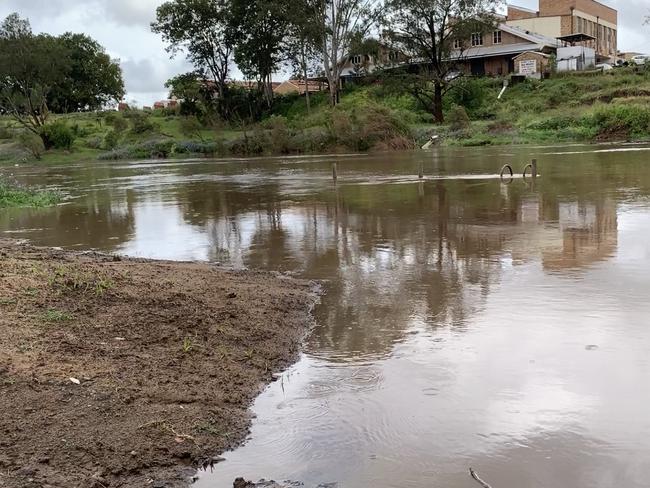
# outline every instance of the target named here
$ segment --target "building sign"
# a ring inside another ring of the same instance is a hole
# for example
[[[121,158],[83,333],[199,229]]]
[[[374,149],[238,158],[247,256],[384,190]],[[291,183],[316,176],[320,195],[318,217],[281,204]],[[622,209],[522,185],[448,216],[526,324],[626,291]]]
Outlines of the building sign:
[[[537,60],[533,59],[529,60],[521,60],[519,63],[519,73],[523,75],[531,75],[537,73]]]

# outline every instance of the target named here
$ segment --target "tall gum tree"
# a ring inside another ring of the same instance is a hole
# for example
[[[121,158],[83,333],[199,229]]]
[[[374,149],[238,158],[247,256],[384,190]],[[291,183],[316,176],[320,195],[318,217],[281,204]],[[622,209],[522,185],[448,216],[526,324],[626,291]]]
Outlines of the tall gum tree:
[[[420,91],[419,95],[430,91],[431,107],[436,122],[440,123],[444,122],[443,107],[443,97],[454,81],[463,75],[461,64],[471,46],[471,34],[485,34],[495,29],[498,24],[497,10],[503,3],[499,0],[386,0],[384,11],[385,34],[391,41],[394,47],[410,59],[410,65],[417,67],[417,75]]]
[[[235,61],[242,72],[247,78],[257,80],[268,107],[272,105],[273,97],[272,76],[286,59],[286,49],[285,42],[289,34],[289,11],[293,7],[292,2],[285,0],[231,0],[230,17],[230,28],[234,42]]]
[[[162,35],[163,40],[168,44],[167,50],[173,57],[181,53],[185,53],[188,59],[201,74],[210,76],[216,87],[217,92],[220,99],[224,99],[233,53],[233,43],[230,37],[229,19],[230,13],[230,2],[226,0],[169,0],[158,7],[156,13],[156,21],[151,24],[152,31]]]
[[[340,80],[344,68],[344,64],[350,54],[350,49],[355,38],[366,35],[373,26],[377,15],[376,2],[372,0],[318,0],[315,4],[315,20],[319,29],[320,51],[323,63],[324,73],[328,81],[331,105],[335,105],[339,102]]]

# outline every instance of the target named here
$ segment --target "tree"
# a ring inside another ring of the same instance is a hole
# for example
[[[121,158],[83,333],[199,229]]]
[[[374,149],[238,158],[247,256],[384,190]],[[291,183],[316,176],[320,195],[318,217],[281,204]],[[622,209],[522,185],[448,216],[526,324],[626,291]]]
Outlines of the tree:
[[[125,90],[121,68],[118,62],[111,59],[102,46],[91,38],[83,34],[66,33],[58,39],[62,46],[69,54],[70,62],[66,77],[56,85],[48,97],[48,105],[51,110],[58,113],[97,110],[112,102],[117,102],[125,96]]]
[[[25,128],[34,133],[39,135],[49,116],[47,100],[53,87],[65,77],[70,61],[67,50],[54,37],[47,35],[33,36],[28,20],[21,20],[17,14],[12,14],[5,20],[0,28],[0,111],[10,115]]]
[[[420,98],[429,96],[432,110],[435,120],[440,123],[444,121],[442,104],[444,95],[455,79],[463,74],[459,65],[464,59],[472,34],[482,34],[493,30],[497,23],[496,9],[500,4],[500,0],[387,0],[385,21],[388,35],[398,50],[418,63],[417,79],[414,85],[415,94]],[[429,88],[432,84],[432,94]]]
[[[293,4],[289,10],[289,31],[286,43],[287,56],[298,78],[302,78],[305,83],[305,96],[308,113],[310,111],[309,72],[316,65],[318,56],[318,48],[321,44],[320,30],[315,21],[314,15],[318,0],[303,0]]]
[[[365,36],[372,27],[377,14],[373,0],[316,0],[315,22],[319,29],[320,53],[322,58],[325,75],[327,77],[330,93],[330,101],[333,106],[339,102],[340,81],[345,61],[350,54],[350,48],[354,39]]]
[[[12,13],[6,18],[0,26],[0,40],[13,40],[31,36],[32,32],[30,22],[26,19],[21,19],[17,13]]]
[[[200,74],[195,72],[189,72],[170,79],[166,82],[165,87],[169,89],[169,98],[175,98],[181,101],[180,106],[180,113],[185,116],[194,115],[200,117],[204,117],[209,114],[214,97],[214,92],[201,78]]]
[[[235,44],[234,49],[237,66],[247,78],[257,80],[260,86],[268,107],[270,107],[273,99],[272,76],[286,59],[286,52],[284,43],[289,33],[289,11],[295,4],[289,0],[231,0],[231,8],[230,27]]]
[[[186,52],[188,60],[193,64],[198,73],[209,76],[215,84],[219,99],[224,100],[234,44],[230,38],[229,19],[230,2],[226,0],[169,0],[157,8],[157,21],[151,24],[153,32],[161,34],[168,46],[167,50],[173,57],[180,52]]]

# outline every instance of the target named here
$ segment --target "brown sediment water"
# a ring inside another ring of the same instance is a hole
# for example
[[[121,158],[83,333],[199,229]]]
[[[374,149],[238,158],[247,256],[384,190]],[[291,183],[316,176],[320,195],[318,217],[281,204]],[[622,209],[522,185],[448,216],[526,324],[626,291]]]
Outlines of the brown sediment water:
[[[254,406],[256,417],[248,442],[198,479],[197,488],[230,487],[235,477],[301,480],[308,486],[337,481],[341,487],[475,487],[467,471],[471,465],[492,487],[647,487],[646,465],[650,455],[650,355],[650,147],[641,145],[592,146],[453,149],[382,155],[220,161],[108,163],[9,169],[21,183],[56,186],[69,196],[67,204],[52,209],[0,211],[0,233],[6,237],[25,238],[38,245],[100,250],[147,258],[207,260],[238,268],[292,271],[303,278],[327,280],[326,293],[316,311],[316,324],[299,361],[258,398]],[[505,163],[519,173],[534,157],[541,177],[503,183],[497,175]],[[332,181],[332,162],[337,160],[338,180]],[[417,178],[422,164],[425,178]]]

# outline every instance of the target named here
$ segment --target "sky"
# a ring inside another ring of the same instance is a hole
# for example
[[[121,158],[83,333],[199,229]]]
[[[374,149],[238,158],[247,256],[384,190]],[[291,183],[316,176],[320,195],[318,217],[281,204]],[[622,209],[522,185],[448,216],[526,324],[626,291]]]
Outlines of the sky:
[[[128,94],[126,99],[139,105],[151,105],[154,101],[166,98],[165,81],[177,74],[190,71],[191,67],[182,56],[171,60],[160,37],[150,31],[150,23],[154,20],[156,7],[164,0],[0,0],[0,20],[14,11],[29,19],[35,32],[46,32],[56,35],[71,31],[85,33],[100,42],[111,56],[120,60]],[[650,52],[650,26],[643,26],[643,16],[650,14],[650,0],[609,0],[602,2],[619,10],[619,48],[624,51]],[[538,0],[513,0],[515,4],[530,8],[536,8]]]

